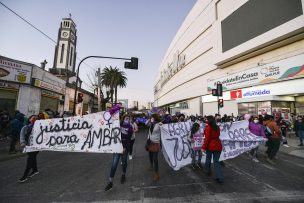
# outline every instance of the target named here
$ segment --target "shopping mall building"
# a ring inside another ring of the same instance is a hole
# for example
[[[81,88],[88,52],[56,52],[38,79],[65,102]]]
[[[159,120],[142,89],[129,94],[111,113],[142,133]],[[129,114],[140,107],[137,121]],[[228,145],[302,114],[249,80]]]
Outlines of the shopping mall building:
[[[194,115],[199,114],[204,115],[215,114],[218,110],[217,97],[211,95],[211,90],[215,88],[218,82],[223,85],[223,91],[224,107],[220,109],[220,114],[229,114],[240,115],[245,113],[258,114],[265,111],[271,114],[278,112],[304,114],[304,0],[198,0],[188,15],[173,39],[161,63],[154,88],[154,106],[167,108],[171,114],[178,112]]]

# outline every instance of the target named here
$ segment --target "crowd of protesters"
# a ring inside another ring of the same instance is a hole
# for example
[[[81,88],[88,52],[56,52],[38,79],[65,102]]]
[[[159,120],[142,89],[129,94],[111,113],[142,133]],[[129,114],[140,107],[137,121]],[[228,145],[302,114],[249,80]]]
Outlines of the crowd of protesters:
[[[121,113],[121,139],[124,151],[120,154],[113,154],[112,164],[110,172],[109,181],[104,191],[112,190],[113,185],[113,181],[119,162],[122,166],[122,175],[120,180],[121,184],[125,184],[128,161],[133,159],[133,148],[138,130],[138,128],[144,126],[148,127],[146,149],[148,152],[148,159],[150,164],[150,168],[153,172],[153,181],[157,181],[160,179],[158,158],[161,147],[161,131],[160,129],[163,124],[192,121],[192,127],[188,137],[189,144],[192,150],[192,163],[191,165],[193,169],[203,169],[206,176],[211,176],[211,161],[213,158],[215,181],[220,184],[223,184],[224,180],[221,168],[223,164],[219,159],[223,148],[220,139],[220,129],[218,125],[219,122],[233,122],[243,120],[248,120],[250,133],[257,135],[268,139],[266,143],[267,149],[265,153],[267,157],[266,161],[271,164],[275,164],[276,155],[282,143],[287,145],[287,136],[291,130],[295,130],[295,135],[299,137],[300,142],[299,146],[303,146],[304,132],[304,126],[303,117],[298,116],[290,122],[277,115],[254,115],[246,114],[242,116],[226,115],[222,116],[218,114],[207,116],[186,116],[182,114],[171,115],[167,112],[161,116],[157,113],[141,117],[133,114]],[[28,138],[36,120],[60,117],[60,116],[47,108],[45,111],[27,118],[21,112],[16,111],[12,119],[6,110],[0,112],[0,125],[1,139],[5,139],[10,136],[10,144],[9,153],[17,153],[16,146],[19,141],[20,150],[28,144]],[[18,182],[24,182],[39,173],[36,159],[38,152],[27,152],[28,156],[24,173]],[[249,155],[254,162],[259,162],[258,155],[259,146],[249,152]],[[205,165],[203,168],[201,160],[203,152],[206,156]],[[203,133],[200,126],[203,122],[205,126]],[[61,117],[67,117],[72,115],[64,114]]]

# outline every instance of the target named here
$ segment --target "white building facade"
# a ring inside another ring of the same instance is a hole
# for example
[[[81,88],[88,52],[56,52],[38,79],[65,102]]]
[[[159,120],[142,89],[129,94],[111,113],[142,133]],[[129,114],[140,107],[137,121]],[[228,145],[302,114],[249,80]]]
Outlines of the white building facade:
[[[304,114],[304,18],[303,14],[304,6],[304,0],[266,0],[198,0],[186,18],[170,45],[159,68],[159,74],[154,85],[154,106],[161,107],[167,107],[171,114],[178,112],[194,115],[198,114],[205,115],[214,114],[218,112],[217,98],[211,95],[211,89],[215,88],[218,81],[223,84],[223,91],[224,107],[220,109],[220,114],[232,114],[236,115],[246,113],[259,114],[265,111],[271,114],[278,112]]]

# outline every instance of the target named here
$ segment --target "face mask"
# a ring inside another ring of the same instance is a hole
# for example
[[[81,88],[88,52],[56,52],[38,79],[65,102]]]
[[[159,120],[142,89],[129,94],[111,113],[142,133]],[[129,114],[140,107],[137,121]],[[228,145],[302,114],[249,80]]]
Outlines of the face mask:
[[[124,119],[124,123],[128,124],[129,123],[129,119]]]
[[[154,122],[154,118],[151,118],[151,122],[153,123]]]
[[[254,120],[254,123],[259,123],[259,120]]]

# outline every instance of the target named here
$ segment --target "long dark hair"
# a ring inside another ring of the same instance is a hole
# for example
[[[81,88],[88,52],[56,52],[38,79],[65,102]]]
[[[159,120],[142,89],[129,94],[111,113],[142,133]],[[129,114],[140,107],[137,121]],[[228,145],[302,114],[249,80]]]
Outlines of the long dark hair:
[[[219,128],[217,124],[216,123],[215,119],[212,115],[208,115],[210,116],[207,116],[208,125],[212,127],[211,128],[215,131],[218,131]]]
[[[199,129],[200,125],[198,123],[194,123],[191,129],[191,138],[193,137],[193,133],[194,135]]]

